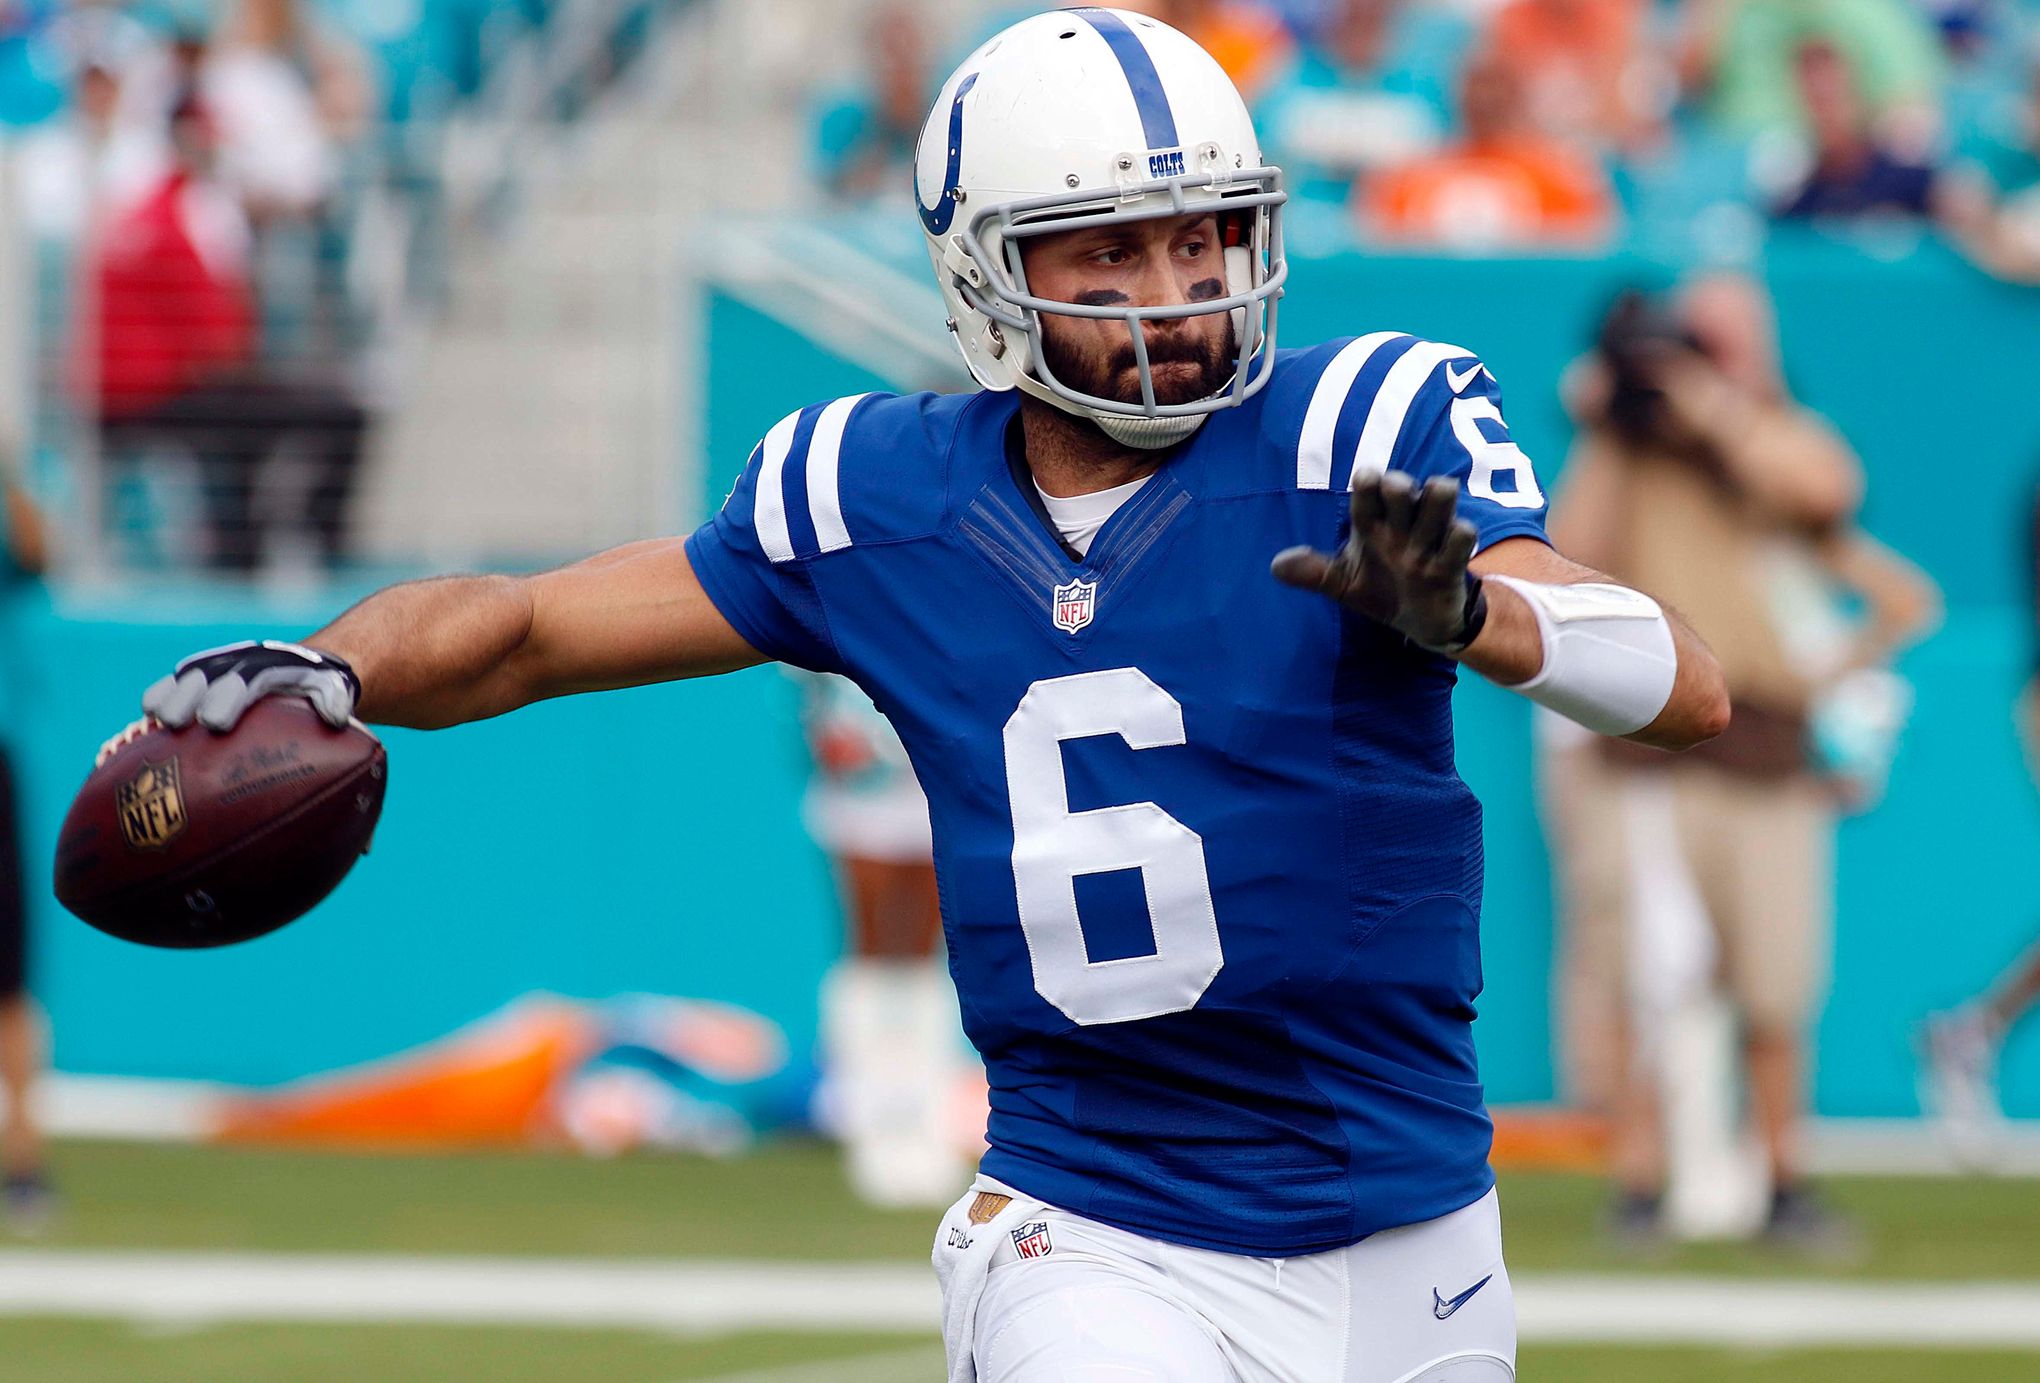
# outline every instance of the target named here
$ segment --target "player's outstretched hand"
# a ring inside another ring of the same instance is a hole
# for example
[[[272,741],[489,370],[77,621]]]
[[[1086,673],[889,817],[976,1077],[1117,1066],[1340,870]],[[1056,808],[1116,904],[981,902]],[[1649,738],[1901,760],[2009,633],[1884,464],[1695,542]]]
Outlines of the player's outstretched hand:
[[[350,666],[337,656],[290,643],[267,641],[245,641],[191,655],[178,663],[174,671],[149,687],[142,698],[145,715],[175,730],[196,722],[217,733],[229,732],[253,702],[267,695],[282,694],[304,696],[327,723],[337,728],[347,726],[360,692],[360,682]]]
[[[1338,553],[1329,555],[1307,547],[1290,548],[1274,557],[1272,573],[1287,584],[1318,592],[1396,630],[1416,644],[1456,656],[1479,633],[1487,609],[1479,578],[1467,569],[1477,541],[1473,526],[1456,515],[1458,484],[1451,477],[1434,477],[1419,492],[1408,475],[1392,471],[1357,477],[1352,494],[1350,535]]]

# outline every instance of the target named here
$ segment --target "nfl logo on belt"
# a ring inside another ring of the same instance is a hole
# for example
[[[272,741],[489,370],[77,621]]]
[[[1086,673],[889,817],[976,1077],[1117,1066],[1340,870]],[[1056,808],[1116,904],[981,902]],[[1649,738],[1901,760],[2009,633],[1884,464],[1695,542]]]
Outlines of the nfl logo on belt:
[[[1067,584],[1054,586],[1052,600],[1052,612],[1054,627],[1067,633],[1074,634],[1091,623],[1094,615],[1097,583],[1074,581]]]
[[[1048,1222],[1036,1221],[1022,1224],[1011,1232],[1016,1250],[1021,1258],[1036,1258],[1048,1255],[1053,1249]]]

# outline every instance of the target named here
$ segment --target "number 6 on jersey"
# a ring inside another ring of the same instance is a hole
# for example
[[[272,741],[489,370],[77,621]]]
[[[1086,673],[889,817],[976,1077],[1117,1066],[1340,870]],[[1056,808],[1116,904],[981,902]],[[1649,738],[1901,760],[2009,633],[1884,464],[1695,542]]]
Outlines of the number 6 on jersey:
[[[1148,800],[1073,813],[1069,808],[1061,744],[1069,740],[1117,733],[1134,751],[1186,743],[1181,704],[1137,668],[1120,668],[1034,682],[1003,729],[1014,834],[1013,864],[1019,915],[1030,955],[1036,992],[1076,1023],[1087,1025],[1132,1021],[1187,1010],[1196,1004],[1224,964],[1201,836]],[[1155,953],[1095,962],[1089,959],[1075,897],[1076,876],[1139,869],[1154,936]]]

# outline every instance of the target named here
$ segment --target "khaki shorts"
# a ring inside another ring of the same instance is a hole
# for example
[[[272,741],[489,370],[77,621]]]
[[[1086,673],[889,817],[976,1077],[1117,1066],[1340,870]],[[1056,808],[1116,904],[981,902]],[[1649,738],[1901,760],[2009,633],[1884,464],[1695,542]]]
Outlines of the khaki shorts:
[[[1729,774],[1701,762],[1669,769],[1678,838],[1717,940],[1724,983],[1747,1024],[1797,1031],[1807,1022],[1826,987],[1832,943],[1832,890],[1836,812],[1828,792],[1816,781],[1806,778],[1760,781]]]
[[[1566,1094],[1589,1109],[1607,1107],[1625,1078],[1622,1057],[1628,1048],[1627,935],[1630,924],[1630,862],[1624,818],[1626,773],[1607,762],[1596,744],[1591,741],[1543,751],[1538,760],[1539,807],[1550,848],[1556,888],[1558,947],[1553,1016],[1559,1032]]]

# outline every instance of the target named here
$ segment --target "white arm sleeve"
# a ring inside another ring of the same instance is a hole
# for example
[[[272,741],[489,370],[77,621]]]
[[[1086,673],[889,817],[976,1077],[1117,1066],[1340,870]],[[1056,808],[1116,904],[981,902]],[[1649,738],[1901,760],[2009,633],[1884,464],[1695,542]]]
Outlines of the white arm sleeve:
[[[1542,667],[1533,679],[1509,688],[1599,734],[1624,736],[1646,727],[1662,712],[1673,690],[1677,664],[1675,641],[1661,607],[1650,596],[1623,586],[1599,583],[1549,585],[1493,574],[1483,579],[1506,587],[1522,597],[1535,616],[1543,648]]]

